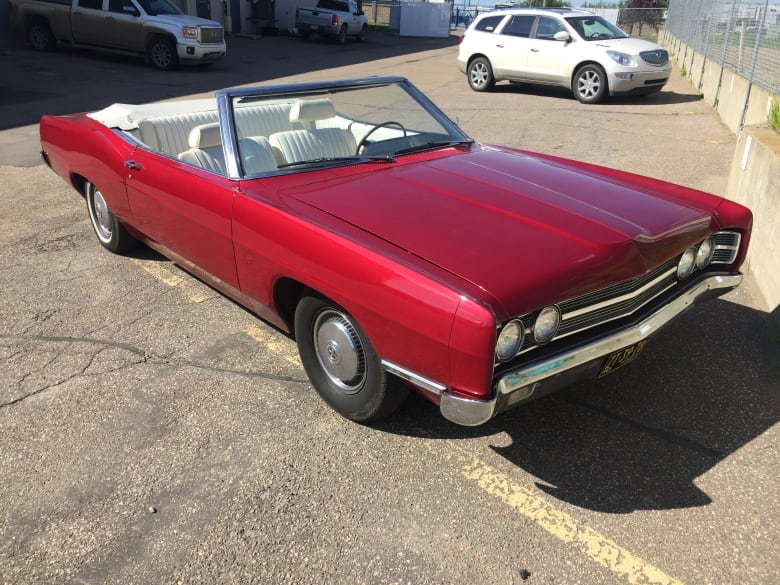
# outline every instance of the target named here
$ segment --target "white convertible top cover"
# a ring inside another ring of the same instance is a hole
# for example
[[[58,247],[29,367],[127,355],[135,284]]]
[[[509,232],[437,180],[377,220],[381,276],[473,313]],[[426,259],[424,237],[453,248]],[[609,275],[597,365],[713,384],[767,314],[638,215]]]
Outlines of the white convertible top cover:
[[[127,131],[137,129],[140,121],[153,118],[172,115],[216,110],[216,99],[202,99],[181,101],[159,102],[138,105],[115,103],[101,110],[89,113],[87,116],[108,127]]]

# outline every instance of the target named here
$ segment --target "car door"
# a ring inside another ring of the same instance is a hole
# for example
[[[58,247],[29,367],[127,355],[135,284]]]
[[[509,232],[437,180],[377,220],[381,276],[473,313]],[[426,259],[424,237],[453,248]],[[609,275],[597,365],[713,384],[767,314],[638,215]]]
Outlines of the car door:
[[[209,274],[237,289],[238,283],[231,229],[234,198],[238,182],[206,170],[139,148],[131,161],[126,161],[127,173],[126,187],[130,207],[136,226],[148,236]]]
[[[104,0],[77,0],[71,11],[71,32],[75,43],[88,45],[103,46],[104,36],[102,29],[104,14],[103,8]]]
[[[499,31],[490,39],[491,43],[486,48],[496,78],[505,79],[523,80],[526,76],[527,60],[530,47],[530,36],[535,18],[533,15],[514,15],[505,21]]]
[[[144,39],[143,22],[139,8],[132,0],[108,0],[104,24],[104,30],[106,46],[111,46],[118,49],[136,51],[144,51]]]
[[[554,38],[555,34],[562,31],[569,32],[559,20],[551,17],[539,16],[529,43],[529,48],[527,64],[527,78],[529,82],[562,85],[568,87],[570,83],[575,58],[576,44],[570,41],[561,41]]]
[[[347,7],[349,13],[348,22],[348,34],[355,35],[359,33],[361,28],[362,24],[358,15],[357,15],[359,11],[357,3],[352,0],[349,0]]]

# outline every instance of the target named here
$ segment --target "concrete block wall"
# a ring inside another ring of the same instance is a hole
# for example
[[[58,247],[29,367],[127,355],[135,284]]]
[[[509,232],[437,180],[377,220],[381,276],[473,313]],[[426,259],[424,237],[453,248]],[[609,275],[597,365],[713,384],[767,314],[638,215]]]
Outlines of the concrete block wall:
[[[745,127],[739,134],[729,177],[726,196],[750,208],[754,215],[754,222],[751,246],[747,257],[747,267],[754,276],[776,320],[780,325],[780,136],[768,127]]]
[[[767,116],[772,100],[780,98],[763,88],[752,84],[745,78],[698,53],[668,33],[664,31],[659,40],[669,51],[678,68],[702,94],[703,98],[716,109],[724,123],[737,135],[737,143],[730,171],[726,197],[750,207],[754,215],[753,237],[746,263],[771,311],[776,322],[780,325],[780,136],[767,126]]]

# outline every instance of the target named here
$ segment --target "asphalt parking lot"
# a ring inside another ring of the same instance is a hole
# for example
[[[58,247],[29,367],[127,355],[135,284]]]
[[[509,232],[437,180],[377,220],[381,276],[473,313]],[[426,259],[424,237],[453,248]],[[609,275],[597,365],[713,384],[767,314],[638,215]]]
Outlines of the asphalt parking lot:
[[[640,360],[599,381],[580,385],[500,416],[479,429],[460,428],[442,419],[434,407],[415,397],[393,418],[371,427],[350,423],[326,408],[308,385],[292,341],[148,249],[123,257],[104,252],[91,233],[83,200],[38,160],[37,122],[41,115],[98,109],[111,103],[183,98],[234,85],[391,74],[407,76],[475,138],[616,167],[723,194],[736,139],[682,77],[675,75],[663,93],[584,107],[564,92],[505,85],[488,94],[472,93],[456,66],[457,39],[408,39],[377,32],[364,44],[305,43],[285,36],[230,40],[228,60],[211,67],[160,73],[133,59],[68,50],[36,55],[14,40],[9,56],[0,56],[0,262],[0,583],[306,583],[757,584],[777,583],[780,565],[776,549],[780,525],[779,456],[780,350],[767,308],[750,281],[732,294],[696,307],[656,337]]]

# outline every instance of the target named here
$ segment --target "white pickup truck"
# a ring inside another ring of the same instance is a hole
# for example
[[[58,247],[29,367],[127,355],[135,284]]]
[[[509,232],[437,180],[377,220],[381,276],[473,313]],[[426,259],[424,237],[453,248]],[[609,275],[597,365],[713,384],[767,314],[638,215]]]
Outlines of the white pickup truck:
[[[60,41],[80,47],[143,55],[154,67],[165,70],[173,69],[180,63],[211,63],[225,56],[226,50],[223,27],[217,22],[183,14],[180,10],[165,0],[10,0],[12,25],[23,31],[31,46],[37,50],[53,50]]]
[[[360,6],[353,0],[318,0],[316,7],[299,7],[296,11],[296,28],[300,37],[304,40],[308,39],[311,34],[315,34],[335,38],[339,44],[344,44],[348,36],[354,37],[359,41],[365,41],[367,33],[367,20]]]

